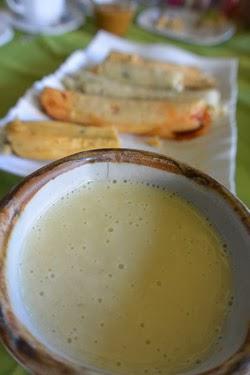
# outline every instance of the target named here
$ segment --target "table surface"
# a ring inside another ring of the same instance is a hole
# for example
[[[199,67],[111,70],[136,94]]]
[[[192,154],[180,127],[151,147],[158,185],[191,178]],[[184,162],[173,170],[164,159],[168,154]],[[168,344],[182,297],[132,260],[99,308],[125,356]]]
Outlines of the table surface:
[[[88,20],[82,28],[77,31],[60,36],[43,36],[33,37],[18,33],[12,42],[0,48],[0,117],[4,116],[10,107],[14,105],[18,99],[35,81],[57,69],[60,64],[76,49],[85,47],[94,35],[96,31],[92,22]],[[152,43],[157,42],[173,44],[198,54],[208,56],[237,57],[239,61],[239,74],[238,78],[239,92],[237,110],[238,138],[238,144],[236,178],[237,194],[244,203],[250,206],[250,93],[250,31],[240,31],[229,41],[219,46],[211,47],[194,46],[172,41],[164,37],[157,36],[142,30],[132,24],[127,35],[128,39],[140,42]],[[0,345],[0,375],[16,375],[25,374],[24,370],[10,357]],[[22,179],[19,177],[0,171],[0,198],[10,189]]]

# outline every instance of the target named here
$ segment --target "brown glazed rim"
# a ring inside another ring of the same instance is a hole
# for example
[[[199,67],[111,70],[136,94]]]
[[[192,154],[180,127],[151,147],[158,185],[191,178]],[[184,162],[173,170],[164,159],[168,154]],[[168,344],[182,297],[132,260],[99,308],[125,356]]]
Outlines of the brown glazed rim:
[[[4,272],[8,241],[12,229],[26,205],[39,190],[48,182],[63,173],[82,165],[101,162],[124,163],[147,166],[186,177],[195,183],[203,186],[211,191],[216,192],[234,211],[239,220],[250,235],[250,214],[243,204],[224,187],[211,177],[185,164],[161,155],[144,151],[125,149],[107,149],[84,152],[73,155],[52,163],[40,169],[26,178],[0,202],[0,336],[2,341],[11,354],[27,369],[33,374],[88,374],[89,369],[80,368],[51,353],[28,332],[17,319],[11,309]],[[250,374],[250,330],[249,330],[244,344],[233,356],[216,368],[202,373],[203,375]]]

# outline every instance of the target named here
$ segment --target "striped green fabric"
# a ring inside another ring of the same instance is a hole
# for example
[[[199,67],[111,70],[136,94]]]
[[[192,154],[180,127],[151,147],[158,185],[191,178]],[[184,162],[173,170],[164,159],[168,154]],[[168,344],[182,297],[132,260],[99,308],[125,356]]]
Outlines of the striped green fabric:
[[[11,106],[13,106],[18,99],[33,82],[54,71],[75,49],[83,48],[88,44],[95,33],[95,27],[89,19],[86,24],[79,30],[62,36],[40,36],[34,38],[17,32],[14,40],[10,43],[0,48],[0,90],[1,94],[0,107],[0,117],[3,117]],[[179,47],[185,48],[192,52],[206,56],[238,57],[240,61],[238,82],[239,86],[239,98],[237,110],[238,134],[238,145],[236,179],[238,197],[250,207],[250,121],[248,116],[250,116],[250,32],[241,31],[231,40],[219,46],[211,47],[204,47],[187,45],[180,42],[175,42],[159,36],[154,35],[140,29],[134,25],[132,25],[127,35],[130,40],[148,43],[158,42],[174,44]],[[0,374],[7,375],[22,375],[26,373],[6,352],[0,344]],[[22,178],[0,171],[0,198],[10,189],[22,179]]]

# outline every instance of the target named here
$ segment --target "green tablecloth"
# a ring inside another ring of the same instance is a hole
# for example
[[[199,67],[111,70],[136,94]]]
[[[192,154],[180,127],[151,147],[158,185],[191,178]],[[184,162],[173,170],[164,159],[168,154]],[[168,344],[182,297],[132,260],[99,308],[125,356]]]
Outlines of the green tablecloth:
[[[0,48],[0,117],[4,116],[8,110],[34,81],[55,70],[66,58],[71,53],[76,49],[85,47],[89,43],[95,32],[95,28],[91,22],[87,22],[79,31],[74,32],[61,36],[46,37],[44,36],[33,38],[28,37],[21,34],[16,35],[15,39],[9,44]],[[238,145],[236,179],[237,185],[237,195],[250,207],[250,92],[250,32],[239,32],[233,39],[222,45],[214,47],[208,47],[190,46],[182,43],[170,41],[165,38],[153,35],[140,29],[135,26],[131,26],[127,36],[129,39],[141,42],[155,42],[170,43],[186,49],[193,52],[207,56],[238,57],[240,61],[238,82],[239,84],[239,98],[237,111],[238,133]],[[19,374],[25,373],[9,356],[0,345],[0,375]],[[21,180],[21,178],[0,171],[0,198],[12,187]]]

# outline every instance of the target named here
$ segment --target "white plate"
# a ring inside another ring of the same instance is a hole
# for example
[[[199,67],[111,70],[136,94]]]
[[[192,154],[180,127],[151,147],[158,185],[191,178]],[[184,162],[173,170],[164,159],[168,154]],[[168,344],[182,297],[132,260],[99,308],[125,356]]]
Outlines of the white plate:
[[[13,13],[14,12],[9,12],[10,16],[10,21],[13,27],[24,32],[32,34],[58,35],[78,29],[84,22],[84,15],[77,7],[70,4],[62,18],[56,23],[52,25],[48,26],[42,26],[28,22],[28,21],[17,14]]]
[[[141,12],[137,18],[138,25],[148,31],[168,37],[174,39],[182,41],[193,44],[210,46],[219,44],[224,42],[231,38],[235,32],[235,26],[229,22],[224,25],[221,29],[217,30],[213,28],[207,28],[202,30],[198,30],[194,25],[200,16],[198,12],[192,10],[186,9],[181,9],[168,7],[164,12],[160,8],[154,7],[145,10]],[[167,28],[158,29],[155,24],[160,15],[161,16],[165,14],[171,17],[179,17],[183,20],[184,26],[183,30],[179,31],[175,31]]]
[[[160,148],[155,148],[148,145],[139,137],[128,135],[121,135],[122,146],[131,148],[144,149],[162,153],[183,161],[208,173],[234,191],[234,181],[236,146],[237,138],[236,132],[235,111],[237,96],[237,59],[219,59],[203,58],[171,46],[158,44],[146,45],[130,42],[105,32],[99,32],[86,49],[74,52],[56,72],[34,84],[10,111],[6,117],[0,122],[0,126],[17,117],[23,120],[43,120],[48,118],[41,110],[38,104],[37,97],[40,91],[46,86],[52,86],[58,88],[62,88],[61,80],[64,75],[74,71],[81,67],[101,62],[111,50],[118,50],[131,53],[137,53],[145,57],[185,64],[195,65],[214,75],[218,82],[218,86],[221,92],[223,101],[229,108],[228,113],[221,117],[218,123],[213,126],[207,135],[188,141],[173,141],[169,140],[163,141]],[[22,159],[14,155],[0,155],[0,168],[13,173],[25,176],[46,163],[40,162]]]

